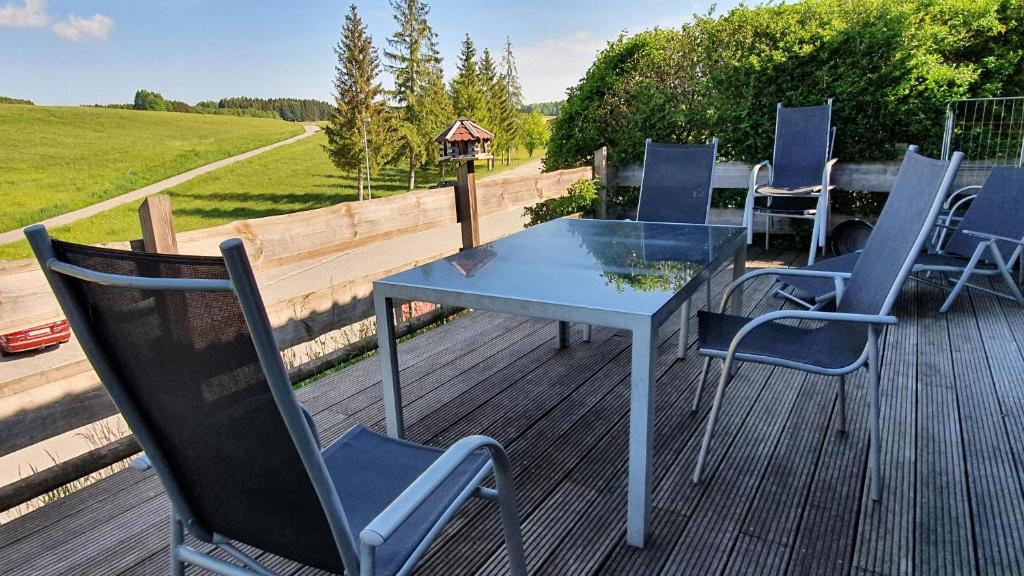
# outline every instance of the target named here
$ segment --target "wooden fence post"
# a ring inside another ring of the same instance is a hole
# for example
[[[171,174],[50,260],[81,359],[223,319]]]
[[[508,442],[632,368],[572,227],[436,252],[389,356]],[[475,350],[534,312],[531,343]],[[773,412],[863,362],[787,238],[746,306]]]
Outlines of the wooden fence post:
[[[459,165],[457,171],[457,180],[455,188],[457,221],[461,223],[462,237],[462,251],[480,245],[479,220],[476,191],[474,160],[468,160]]]
[[[143,235],[143,245],[146,252],[154,253],[177,254],[178,248],[169,196],[162,194],[157,194],[147,197],[139,208],[140,223]]]
[[[609,185],[607,158],[607,148],[605,145],[594,152],[593,177],[599,181],[601,185],[599,193],[599,201],[597,211],[597,215],[598,219],[607,219],[607,192]]]

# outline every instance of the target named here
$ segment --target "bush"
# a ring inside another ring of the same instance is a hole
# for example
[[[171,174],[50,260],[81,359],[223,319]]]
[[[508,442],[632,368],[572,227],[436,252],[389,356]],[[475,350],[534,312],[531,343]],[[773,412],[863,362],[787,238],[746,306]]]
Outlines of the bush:
[[[798,3],[735,8],[720,18],[710,13],[676,30],[652,30],[612,41],[570,93],[555,122],[544,164],[548,171],[587,163],[596,148],[607,144],[612,164],[627,164],[642,160],[644,139],[700,143],[717,135],[721,159],[754,162],[771,157],[776,102],[791,106],[822,104],[828,97],[834,97],[834,122],[837,127],[836,156],[844,161],[895,159],[902,143],[919,143],[925,153],[938,154],[946,102],[969,96],[1017,95],[1024,86],[1024,0],[808,0]]]
[[[555,219],[583,212],[592,212],[598,198],[599,182],[595,180],[581,179],[570,185],[566,196],[546,200],[524,209],[524,216],[529,218],[526,228]]]

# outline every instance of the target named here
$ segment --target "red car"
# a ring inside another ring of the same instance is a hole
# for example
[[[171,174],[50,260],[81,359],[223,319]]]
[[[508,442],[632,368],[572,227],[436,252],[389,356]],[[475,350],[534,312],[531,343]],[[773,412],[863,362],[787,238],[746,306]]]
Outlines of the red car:
[[[0,355],[6,356],[11,354],[35,350],[68,342],[70,338],[70,330],[66,319],[24,330],[17,331],[6,334],[0,335]]]

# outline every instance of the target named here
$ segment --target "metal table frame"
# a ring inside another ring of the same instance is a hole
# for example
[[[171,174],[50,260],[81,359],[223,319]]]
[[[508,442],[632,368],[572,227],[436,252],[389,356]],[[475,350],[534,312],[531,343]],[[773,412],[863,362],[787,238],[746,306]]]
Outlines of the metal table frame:
[[[404,436],[404,427],[398,363],[394,308],[394,300],[420,301],[559,321],[558,339],[560,347],[567,344],[569,322],[631,330],[632,336],[631,386],[630,399],[627,529],[627,543],[635,547],[643,547],[650,518],[651,494],[651,467],[654,439],[654,402],[653,391],[658,329],[674,312],[684,306],[703,283],[709,282],[713,273],[726,264],[731,252],[733,261],[733,278],[740,278],[746,271],[746,233],[740,234],[707,263],[705,270],[672,297],[653,315],[641,314],[509,297],[475,294],[446,289],[440,289],[389,283],[387,278],[374,282],[373,294],[382,375],[383,397],[388,435],[400,438]],[[742,293],[732,296],[733,310],[742,309]]]

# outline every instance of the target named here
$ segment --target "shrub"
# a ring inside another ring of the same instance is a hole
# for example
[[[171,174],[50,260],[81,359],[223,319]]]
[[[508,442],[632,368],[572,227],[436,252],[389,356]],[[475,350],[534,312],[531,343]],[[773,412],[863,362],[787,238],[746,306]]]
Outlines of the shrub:
[[[845,162],[896,158],[901,143],[919,143],[926,153],[937,154],[942,137],[944,106],[951,100],[968,96],[1016,95],[1024,86],[1024,3],[1020,0],[807,0],[801,3],[739,7],[722,16],[704,15],[677,30],[652,30],[611,42],[576,86],[571,88],[554,126],[544,165],[548,171],[587,163],[596,148],[607,144],[613,165],[641,161],[644,138],[680,142],[702,142],[718,135],[722,159],[752,162],[771,157],[776,102],[791,106],[822,104],[828,97],[834,97],[834,122],[838,127],[835,155]]]
[[[558,218],[582,212],[592,211],[598,198],[598,190],[600,185],[597,180],[581,179],[570,185],[566,196],[546,200],[524,209],[524,216],[530,218],[525,227],[529,227]]]

